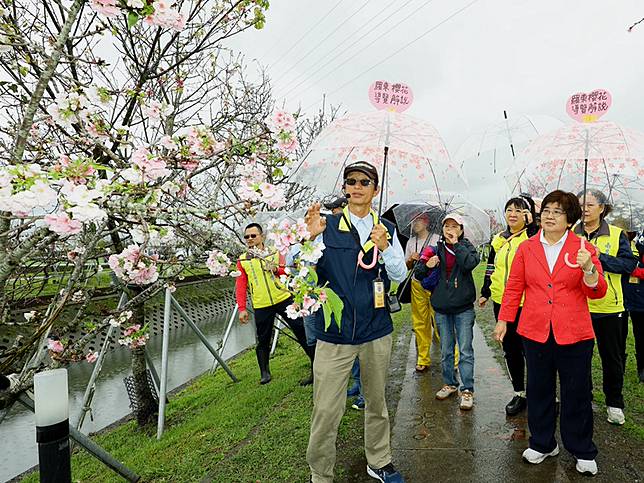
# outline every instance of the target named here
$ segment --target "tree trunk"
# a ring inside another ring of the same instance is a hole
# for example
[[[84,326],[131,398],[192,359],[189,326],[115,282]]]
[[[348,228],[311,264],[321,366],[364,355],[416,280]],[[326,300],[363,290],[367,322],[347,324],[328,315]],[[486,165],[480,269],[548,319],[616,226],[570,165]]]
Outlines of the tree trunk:
[[[158,404],[154,399],[148,383],[147,368],[145,356],[146,345],[132,350],[132,369],[134,388],[134,394],[136,403],[135,410],[135,416],[139,426],[144,426],[149,422],[154,422],[156,413],[158,415]],[[145,325],[145,317],[144,304],[138,304],[134,310],[132,323]],[[143,290],[139,287],[134,288],[130,288],[131,295],[136,296]]]

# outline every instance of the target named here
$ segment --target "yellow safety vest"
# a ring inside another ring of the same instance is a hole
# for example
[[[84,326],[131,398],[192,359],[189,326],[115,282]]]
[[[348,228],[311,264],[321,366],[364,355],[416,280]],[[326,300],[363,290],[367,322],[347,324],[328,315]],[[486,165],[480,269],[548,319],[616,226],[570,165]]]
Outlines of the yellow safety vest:
[[[621,280],[622,275],[609,272],[604,272],[604,276],[608,284],[607,294],[602,299],[589,299],[588,304],[590,313],[618,313],[624,311],[624,307],[623,292]],[[620,228],[609,224],[609,235],[601,235],[590,241],[597,248],[598,252],[613,256],[617,255],[619,247],[619,242],[622,231]]]
[[[490,278],[491,282],[490,288],[492,300],[498,304],[501,304],[505,288],[509,275],[512,263],[518,248],[521,243],[529,238],[526,229],[523,232],[508,241],[501,233],[497,234],[494,238],[491,244],[495,251],[494,270]]]
[[[277,304],[288,299],[292,295],[288,291],[278,285],[273,274],[263,269],[262,264],[267,262],[258,258],[249,258],[247,254],[243,254],[240,258],[240,263],[247,275],[253,308],[262,308]],[[270,256],[267,261],[272,261],[275,265],[279,264],[279,253]]]

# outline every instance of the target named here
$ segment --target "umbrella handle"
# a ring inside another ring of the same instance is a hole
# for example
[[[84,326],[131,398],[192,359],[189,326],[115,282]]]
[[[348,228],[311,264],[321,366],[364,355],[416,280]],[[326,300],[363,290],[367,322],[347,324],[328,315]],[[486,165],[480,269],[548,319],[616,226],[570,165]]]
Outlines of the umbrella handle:
[[[578,264],[574,264],[569,261],[569,255],[570,254],[566,253],[564,259],[565,264],[571,268],[578,268],[581,266]],[[584,239],[583,237],[580,238],[581,244],[581,248],[585,248],[585,244]]]
[[[373,250],[373,258],[372,262],[368,265],[363,262],[364,252],[360,251],[358,258],[357,264],[362,268],[367,270],[372,269],[376,265],[378,258],[378,247],[374,245]]]

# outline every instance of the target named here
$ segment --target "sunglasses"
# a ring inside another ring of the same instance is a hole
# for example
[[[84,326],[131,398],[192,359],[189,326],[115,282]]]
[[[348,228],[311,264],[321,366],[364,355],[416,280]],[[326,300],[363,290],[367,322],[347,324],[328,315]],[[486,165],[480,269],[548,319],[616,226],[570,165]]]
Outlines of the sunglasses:
[[[245,236],[244,234],[244,239],[248,240],[249,239],[254,239],[259,235],[255,234],[246,234]]]
[[[357,184],[358,182],[363,187],[367,187],[374,183],[374,181],[370,179],[360,179],[360,180],[352,178],[347,178],[349,179],[345,179],[345,184],[349,186],[353,186]]]

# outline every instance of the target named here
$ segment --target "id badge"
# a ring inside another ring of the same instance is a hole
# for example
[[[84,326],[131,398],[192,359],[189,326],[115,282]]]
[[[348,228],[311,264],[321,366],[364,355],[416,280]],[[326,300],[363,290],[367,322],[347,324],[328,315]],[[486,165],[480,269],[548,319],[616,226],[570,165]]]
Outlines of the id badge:
[[[374,298],[374,308],[378,309],[385,308],[385,291],[384,282],[381,280],[373,280]]]
[[[640,283],[640,279],[639,278],[634,276],[630,276],[629,279],[629,284],[638,284]]]

